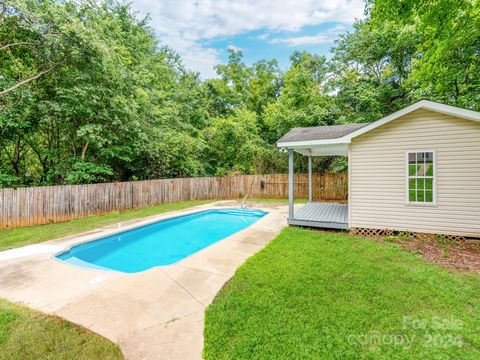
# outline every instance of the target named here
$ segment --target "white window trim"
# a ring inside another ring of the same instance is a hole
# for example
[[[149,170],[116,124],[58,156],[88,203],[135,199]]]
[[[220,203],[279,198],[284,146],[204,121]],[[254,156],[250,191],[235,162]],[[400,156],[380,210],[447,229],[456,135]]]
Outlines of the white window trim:
[[[436,150],[428,149],[414,149],[405,151],[405,205],[424,206],[437,206],[437,157]],[[433,153],[433,191],[432,202],[418,202],[409,200],[409,156],[408,158],[409,153],[420,153],[423,152],[429,152]]]

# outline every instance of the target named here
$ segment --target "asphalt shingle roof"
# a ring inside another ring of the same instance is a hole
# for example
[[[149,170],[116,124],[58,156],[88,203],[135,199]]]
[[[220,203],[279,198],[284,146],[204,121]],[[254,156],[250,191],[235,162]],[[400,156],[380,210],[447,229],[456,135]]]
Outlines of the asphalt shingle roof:
[[[351,124],[340,125],[322,126],[314,127],[294,128],[277,141],[278,143],[287,142],[305,141],[316,140],[333,139],[342,137],[355,131],[369,124],[370,123],[353,123]]]

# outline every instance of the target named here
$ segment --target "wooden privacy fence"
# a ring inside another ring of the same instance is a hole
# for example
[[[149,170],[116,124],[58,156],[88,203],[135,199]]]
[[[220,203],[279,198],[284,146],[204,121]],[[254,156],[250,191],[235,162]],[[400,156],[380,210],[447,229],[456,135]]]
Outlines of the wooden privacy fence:
[[[116,210],[118,211],[189,200],[228,199],[240,198],[248,194],[255,198],[288,198],[288,174],[269,174],[267,175],[237,175],[225,177],[183,178],[127,182],[57,186],[34,187],[13,189],[0,189],[0,229],[12,228],[65,221],[87,216]],[[313,174],[313,190],[314,200],[342,200],[346,197],[348,186],[347,173],[337,174]],[[295,174],[295,197],[305,199],[308,195],[308,174]]]

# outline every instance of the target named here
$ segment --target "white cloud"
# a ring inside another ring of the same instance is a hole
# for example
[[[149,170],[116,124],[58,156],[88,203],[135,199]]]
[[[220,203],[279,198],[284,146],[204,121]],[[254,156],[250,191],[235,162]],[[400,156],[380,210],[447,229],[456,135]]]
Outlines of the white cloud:
[[[220,55],[218,50],[213,48],[208,48],[201,46],[197,44],[194,44],[185,49],[181,50],[176,49],[173,45],[169,45],[174,49],[179,52],[182,57],[182,61],[187,68],[200,73],[202,78],[206,79],[218,77],[217,76],[214,66],[220,63],[219,57]]]
[[[204,41],[232,36],[255,30],[264,29],[271,31],[280,31],[295,32],[308,25],[316,25],[327,22],[352,23],[354,19],[362,16],[364,5],[363,0],[285,0],[281,1],[259,0],[132,0],[132,7],[143,15],[150,14],[151,19],[150,23],[162,44],[166,44],[176,50],[184,59],[186,66],[196,71],[200,71],[203,77],[210,77],[214,72],[211,67],[220,62],[218,51],[205,45]]]
[[[226,47],[230,50],[232,50],[236,52],[245,50],[232,44],[231,44]]]
[[[331,41],[331,37],[323,33],[319,33],[319,34],[311,36],[299,36],[295,37],[277,38],[272,39],[270,42],[274,44],[278,43],[282,43],[289,46],[310,45],[327,43]]]
[[[346,27],[342,26],[336,26],[336,27],[314,35],[297,36],[293,36],[281,38],[272,38],[269,42],[274,44],[279,43],[289,46],[312,45],[328,43],[332,42],[338,35],[346,30]]]

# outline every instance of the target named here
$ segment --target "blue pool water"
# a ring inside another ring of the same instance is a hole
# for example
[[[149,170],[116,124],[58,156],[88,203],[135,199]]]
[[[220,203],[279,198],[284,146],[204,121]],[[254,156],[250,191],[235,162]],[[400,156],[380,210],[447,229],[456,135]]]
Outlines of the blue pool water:
[[[91,268],[115,270],[128,273],[140,272],[156,266],[172,264],[253,224],[267,213],[260,210],[240,209],[221,209],[204,211],[165,220],[100,239],[72,247],[69,251],[60,254],[55,257],[61,260],[73,264]]]

